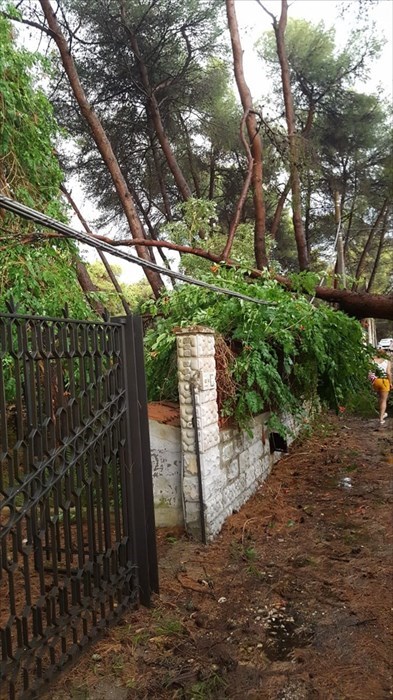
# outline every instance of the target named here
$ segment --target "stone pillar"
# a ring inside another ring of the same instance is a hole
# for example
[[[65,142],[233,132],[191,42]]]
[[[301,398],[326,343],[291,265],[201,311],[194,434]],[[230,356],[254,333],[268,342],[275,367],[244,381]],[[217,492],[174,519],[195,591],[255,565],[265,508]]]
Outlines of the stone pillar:
[[[226,481],[220,469],[219,436],[215,359],[215,349],[214,330],[197,326],[176,330],[178,363],[180,415],[183,464],[182,469],[182,476],[185,523],[188,530],[199,539],[201,535],[200,514],[200,498],[198,482],[198,466],[196,440],[198,439],[203,493],[205,529],[208,538],[215,534],[211,526],[217,513],[217,509],[222,510],[222,485],[219,480]],[[193,422],[192,385],[195,390],[197,425]]]

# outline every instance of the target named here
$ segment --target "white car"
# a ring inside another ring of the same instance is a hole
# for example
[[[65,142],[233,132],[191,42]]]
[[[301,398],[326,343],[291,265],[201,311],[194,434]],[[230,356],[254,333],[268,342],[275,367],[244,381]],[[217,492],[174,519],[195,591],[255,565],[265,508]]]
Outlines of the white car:
[[[393,338],[382,338],[378,343],[378,349],[389,351],[393,352]]]

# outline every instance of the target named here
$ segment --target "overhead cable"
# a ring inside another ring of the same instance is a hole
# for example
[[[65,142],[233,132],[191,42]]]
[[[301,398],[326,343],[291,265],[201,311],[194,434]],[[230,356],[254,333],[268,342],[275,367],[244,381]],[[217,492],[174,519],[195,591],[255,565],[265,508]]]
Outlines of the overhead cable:
[[[192,285],[201,287],[217,293],[260,305],[269,306],[276,306],[278,302],[273,302],[262,300],[248,296],[227,288],[217,286],[188,276],[176,271],[170,270],[150,261],[144,260],[127,252],[119,250],[118,248],[85,233],[80,232],[61,222],[53,218],[2,195],[0,195],[0,207],[17,215],[25,219],[50,229],[68,238],[76,240],[83,244],[102,250],[114,256],[119,257],[127,261],[148,269],[154,270],[162,275],[170,277]]]

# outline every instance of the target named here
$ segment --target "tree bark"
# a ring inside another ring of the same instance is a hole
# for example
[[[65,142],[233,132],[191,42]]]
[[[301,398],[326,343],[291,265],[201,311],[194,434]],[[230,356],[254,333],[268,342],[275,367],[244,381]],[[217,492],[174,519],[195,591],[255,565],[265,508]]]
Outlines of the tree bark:
[[[105,308],[101,301],[93,296],[99,291],[97,287],[93,282],[84,264],[77,255],[73,256],[73,261],[78,281],[84,293],[89,304],[95,313],[104,318],[105,314]]]
[[[217,151],[213,146],[210,153],[209,176],[209,182],[208,199],[213,201],[215,191],[215,187],[216,165],[218,155]]]
[[[310,256],[311,250],[310,230],[311,210],[311,197],[312,191],[310,178],[310,174],[308,172],[307,177],[307,184],[306,193],[305,200],[306,198],[305,207],[305,225],[304,229],[308,256]]]
[[[253,167],[254,163],[250,148],[244,136],[244,125],[248,115],[248,111],[244,113],[240,130],[240,138],[246,151],[248,163],[248,168],[247,175],[243,183],[241,192],[229,229],[227,241],[222,253],[222,259],[226,261],[228,260],[232,247],[235,235],[240,219],[246,199],[252,178]]]
[[[343,312],[358,319],[369,318],[377,318],[393,320],[393,295],[387,295],[369,294],[366,292],[355,292],[344,289],[337,289],[321,286],[316,286],[314,293],[315,297],[326,302],[335,304]],[[274,278],[289,291],[291,290],[291,281],[286,277],[279,275],[275,275]]]
[[[187,125],[181,114],[179,114],[179,119],[184,131],[185,135],[187,155],[189,163],[190,169],[191,174],[194,185],[195,193],[197,198],[201,198],[201,191],[200,184],[199,175],[195,167],[194,156],[192,151],[191,140]]]
[[[260,6],[267,12],[272,19],[276,40],[277,52],[281,70],[282,85],[288,136],[291,187],[292,195],[292,216],[300,270],[306,270],[309,266],[309,258],[302,220],[301,209],[301,193],[299,169],[298,134],[296,133],[295,118],[290,80],[289,64],[286,52],[285,41],[285,33],[287,21],[287,17],[288,5],[287,0],[281,0],[281,14],[278,23],[275,16],[265,8],[263,4],[259,1]]]
[[[288,195],[291,190],[291,178],[289,178],[279,198],[273,218],[270,233],[271,237],[275,239],[281,219],[285,203]],[[306,123],[302,132],[302,135],[304,139],[308,138],[312,126],[315,113],[315,105],[310,104],[308,113]],[[310,189],[308,186],[307,195],[307,201],[305,217],[305,234],[308,256],[310,256],[310,243],[308,234],[309,212],[309,197]],[[272,143],[277,147],[277,145],[272,138]],[[277,149],[282,155],[282,150]],[[266,128],[268,128],[266,122],[264,122]]]
[[[359,281],[365,265],[366,256],[369,251],[372,242],[376,231],[380,223],[383,219],[389,200],[385,199],[381,209],[374,223],[371,228],[366,242],[359,260],[357,268],[355,274],[355,281],[352,287],[352,291],[357,291],[359,285]]]
[[[151,117],[148,117],[147,125],[150,143],[151,145],[155,169],[163,203],[164,211],[167,221],[172,221],[172,212],[167,190],[164,176],[161,169],[161,165],[159,155],[159,149],[156,141],[156,137],[153,124],[152,123]]]
[[[86,121],[103,160],[110,174],[129,225],[130,231],[133,238],[141,238],[143,234],[143,229],[130,192],[127,187],[118,162],[106,133],[92,106],[89,102],[80,81],[78,73],[66,41],[49,0],[39,0],[50,30],[52,31],[60,54],[63,66],[82,115]],[[158,297],[164,285],[160,275],[154,271],[145,269],[145,273],[155,296]],[[136,250],[139,257],[143,259],[149,259],[146,249],[138,246]]]
[[[177,187],[181,195],[185,201],[192,197],[192,192],[176,159],[165,130],[162,120],[159,104],[157,100],[153,86],[151,85],[147,67],[140,52],[138,40],[136,35],[127,23],[125,8],[122,1],[121,6],[122,23],[130,41],[130,45],[138,66],[142,83],[147,100],[147,114],[151,119],[153,125],[159,142],[175,181]]]
[[[335,289],[324,287],[316,287],[315,294],[316,297],[327,302],[337,304],[340,310],[358,319],[367,318],[377,318],[393,320],[393,296],[385,295],[368,294],[367,292],[356,292],[340,289]]]
[[[253,106],[251,93],[244,76],[243,65],[243,54],[235,9],[235,0],[226,0],[226,4],[228,23],[231,39],[235,78],[244,112],[248,114],[246,122],[252,156],[254,162],[252,174],[252,183],[255,219],[254,240],[254,247],[256,266],[260,270],[268,265],[265,236],[266,217],[263,187],[263,151],[262,142]]]
[[[335,191],[334,194],[335,218],[336,232],[336,246],[337,254],[334,272],[333,286],[336,288],[341,287],[346,288],[346,278],[345,255],[342,234],[342,221],[343,199],[340,195],[339,191]]]
[[[126,179],[127,184],[138,208],[141,213],[146,225],[148,231],[152,240],[158,240],[157,234],[151,221],[149,216],[149,212],[145,208],[136,190],[128,180]],[[166,268],[170,270],[170,264],[162,248],[158,248],[159,254]],[[150,247],[150,255],[152,262],[156,262],[154,255]],[[143,237],[147,238],[149,237],[147,234]]]
[[[350,236],[355,210],[356,201],[357,193],[357,184],[355,178],[354,188],[351,207],[350,210],[344,240],[344,257],[347,254],[349,245]]]
[[[369,282],[366,289],[367,293],[371,293],[371,291],[375,278],[378,268],[383,246],[384,241],[388,226],[388,211],[386,210],[381,230],[380,238],[376,255],[372,271],[370,277]]]
[[[270,235],[274,240],[276,238],[282,215],[282,214],[287,197],[291,188],[291,182],[289,179],[284,187],[283,191],[280,196],[276,207],[270,231]]]

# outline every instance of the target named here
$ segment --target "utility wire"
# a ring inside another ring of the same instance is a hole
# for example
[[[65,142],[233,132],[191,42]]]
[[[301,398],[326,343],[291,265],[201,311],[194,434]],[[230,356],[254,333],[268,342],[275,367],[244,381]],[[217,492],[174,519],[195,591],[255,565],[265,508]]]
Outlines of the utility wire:
[[[96,239],[92,236],[78,231],[55,219],[0,194],[0,207],[17,215],[25,219],[55,231],[64,236],[78,241],[83,244],[99,249],[118,257],[145,268],[151,269],[163,275],[228,296],[237,298],[246,301],[260,305],[269,306],[276,306],[278,302],[273,302],[257,299],[226,288],[217,286],[188,276],[176,271],[170,270],[160,266],[155,263],[141,259],[129,253],[122,251],[115,247],[103,241]]]

